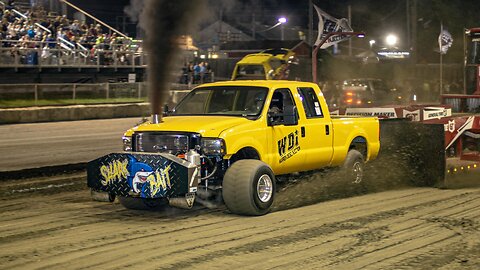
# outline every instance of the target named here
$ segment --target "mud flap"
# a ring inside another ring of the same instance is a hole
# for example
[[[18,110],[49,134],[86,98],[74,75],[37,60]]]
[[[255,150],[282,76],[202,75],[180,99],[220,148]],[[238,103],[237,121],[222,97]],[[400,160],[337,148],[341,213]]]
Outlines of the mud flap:
[[[194,164],[173,155],[161,153],[155,154],[132,152],[134,153],[113,153],[89,162],[87,168],[87,184],[93,190],[106,192],[120,196],[129,196],[145,198],[166,198],[182,196],[188,193],[196,192],[198,183],[198,169]]]

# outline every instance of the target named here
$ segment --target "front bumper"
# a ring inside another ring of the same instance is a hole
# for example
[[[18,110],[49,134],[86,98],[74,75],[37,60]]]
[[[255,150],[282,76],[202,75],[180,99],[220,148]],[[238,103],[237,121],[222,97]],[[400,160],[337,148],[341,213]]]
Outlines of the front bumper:
[[[120,196],[129,196],[145,198],[170,198],[182,196],[188,193],[196,192],[199,180],[199,169],[194,164],[170,154],[158,153],[153,154],[151,153],[129,152],[130,153],[112,153],[89,162],[87,168],[87,185],[94,190],[106,192]]]

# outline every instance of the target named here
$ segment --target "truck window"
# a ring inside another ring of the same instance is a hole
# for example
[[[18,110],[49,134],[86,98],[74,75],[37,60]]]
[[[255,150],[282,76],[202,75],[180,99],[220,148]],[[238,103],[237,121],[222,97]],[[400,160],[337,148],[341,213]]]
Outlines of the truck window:
[[[238,67],[236,80],[237,79],[243,79],[247,80],[258,79],[265,79],[265,73],[264,66],[262,65],[239,65]]]
[[[249,117],[258,117],[262,111],[268,91],[268,89],[263,87],[237,86],[216,86],[214,87],[204,87],[198,88],[190,92],[185,98],[180,101],[171,115],[223,115]]]
[[[276,70],[278,68],[282,65],[282,63],[280,59],[278,59],[274,58],[270,60],[269,63],[272,68],[272,69]]]
[[[281,89],[276,89],[272,96],[271,102],[269,108],[269,112],[279,113],[283,113],[284,109],[284,107],[288,105],[292,105],[296,106],[296,105],[290,90],[287,88],[279,88]],[[282,115],[282,119],[278,119],[280,120],[284,119]],[[297,112],[297,117],[298,115],[298,110]]]
[[[317,96],[313,88],[298,88],[298,91],[301,97],[302,102],[307,118],[316,118],[323,117],[323,113]]]
[[[208,98],[210,94],[209,92],[205,91],[193,91],[184,99],[188,101],[183,103],[188,105],[189,106],[183,105],[185,106],[179,106],[178,104],[176,109],[181,111],[182,113],[189,114],[200,114],[204,113]]]

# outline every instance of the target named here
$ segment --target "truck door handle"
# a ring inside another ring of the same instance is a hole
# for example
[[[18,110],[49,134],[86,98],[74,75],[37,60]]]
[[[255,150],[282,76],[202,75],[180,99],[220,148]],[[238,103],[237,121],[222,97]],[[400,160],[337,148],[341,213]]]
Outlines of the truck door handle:
[[[326,135],[329,135],[330,131],[329,133],[329,125],[325,125],[325,129]]]
[[[305,137],[305,127],[301,127],[301,137]]]

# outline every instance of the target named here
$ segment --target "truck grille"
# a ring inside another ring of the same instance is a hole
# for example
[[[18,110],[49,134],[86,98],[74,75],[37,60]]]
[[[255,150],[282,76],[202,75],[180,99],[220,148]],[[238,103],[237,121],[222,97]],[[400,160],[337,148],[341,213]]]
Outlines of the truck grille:
[[[133,151],[142,152],[160,152],[167,153],[176,154],[188,151],[189,147],[189,136],[185,134],[180,135],[176,134],[169,134],[154,132],[144,132],[140,133],[134,133],[132,139]]]

